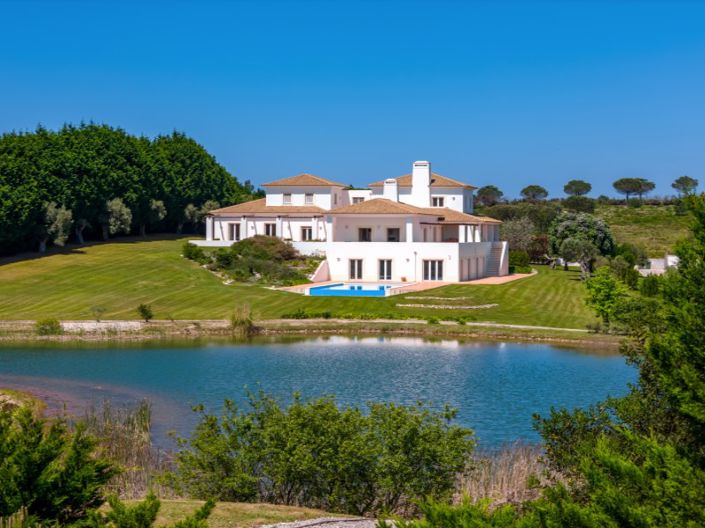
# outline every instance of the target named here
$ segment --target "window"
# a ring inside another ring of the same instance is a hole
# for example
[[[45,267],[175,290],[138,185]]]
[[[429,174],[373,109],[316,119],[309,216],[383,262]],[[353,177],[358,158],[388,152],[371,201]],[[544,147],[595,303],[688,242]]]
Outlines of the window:
[[[305,204],[310,205],[314,203],[314,197],[313,193],[306,193],[305,196]]]
[[[399,242],[400,240],[400,229],[398,228],[388,228],[387,231],[387,241],[390,242]]]
[[[379,260],[379,280],[392,280],[392,260]]]
[[[423,260],[423,280],[428,281],[443,281],[443,260]]]
[[[288,205],[292,203],[292,197],[291,193],[284,193],[283,196],[283,204]]]
[[[352,204],[357,204],[365,201],[364,197],[353,197],[352,200]]]
[[[444,198],[442,197],[432,197],[432,206],[435,207],[444,207]]]
[[[371,234],[372,230],[371,228],[359,228],[358,231],[358,240],[362,242],[371,242],[372,236]]]
[[[362,280],[362,259],[349,259],[349,278],[353,280]]]
[[[240,239],[240,225],[239,223],[235,224],[231,223],[232,224],[228,224],[228,240],[235,241],[239,241]]]
[[[309,241],[313,239],[312,227],[302,227],[301,230],[301,240],[304,241]]]
[[[276,227],[276,223],[266,223],[265,226],[265,235],[274,237],[277,236]]]

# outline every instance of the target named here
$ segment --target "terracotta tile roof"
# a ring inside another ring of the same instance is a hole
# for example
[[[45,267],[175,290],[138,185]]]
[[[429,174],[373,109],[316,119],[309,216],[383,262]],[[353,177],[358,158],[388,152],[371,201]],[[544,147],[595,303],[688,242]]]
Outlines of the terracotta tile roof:
[[[336,182],[307,173],[304,173],[286,178],[263,184],[263,187],[274,186],[330,186],[347,187],[347,185]]]
[[[423,209],[411,205],[382,198],[375,198],[358,203],[341,207],[332,210],[327,213],[332,214],[397,214],[408,215],[412,214],[421,215],[433,215],[436,213],[430,213]]]
[[[476,187],[438,174],[439,173],[432,172],[431,177],[431,187],[447,187],[471,189],[476,189]],[[395,178],[399,187],[412,187],[412,174],[407,174]],[[384,181],[379,181],[369,185],[369,187],[381,187],[384,185]]]
[[[502,221],[487,217],[467,214],[447,208],[422,208],[411,205],[382,198],[376,198],[355,204],[334,209],[326,214],[391,214],[414,215],[421,215],[434,217],[431,221],[450,224],[471,223],[469,224],[485,223],[498,224]]]
[[[464,213],[448,208],[424,208],[425,211],[432,212],[442,218],[441,223],[452,224],[474,224],[478,223],[497,224],[501,224],[501,221],[490,217],[475,215]]]
[[[274,206],[266,206],[266,199],[263,198],[213,210],[208,213],[217,216],[235,214],[249,214],[260,213],[283,214],[299,213],[306,214],[325,214],[326,210],[312,205],[296,206],[292,205]]]

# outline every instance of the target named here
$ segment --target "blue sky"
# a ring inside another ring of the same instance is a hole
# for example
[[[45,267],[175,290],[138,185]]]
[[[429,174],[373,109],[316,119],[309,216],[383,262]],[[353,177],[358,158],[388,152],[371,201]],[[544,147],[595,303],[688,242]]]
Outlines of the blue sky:
[[[304,171],[358,185],[408,172],[413,159],[429,159],[437,172],[478,185],[495,184],[511,197],[528,183],[542,184],[556,197],[567,180],[580,177],[594,183],[593,195],[612,194],[611,181],[624,176],[646,177],[657,182],[656,194],[671,194],[670,182],[682,173],[701,179],[705,188],[705,2],[527,2],[262,1],[258,2],[12,1],[0,0],[0,131],[33,129],[38,123],[54,128],[66,122],[97,121],[151,136],[176,129],[187,133],[206,146],[235,176],[258,184]]]

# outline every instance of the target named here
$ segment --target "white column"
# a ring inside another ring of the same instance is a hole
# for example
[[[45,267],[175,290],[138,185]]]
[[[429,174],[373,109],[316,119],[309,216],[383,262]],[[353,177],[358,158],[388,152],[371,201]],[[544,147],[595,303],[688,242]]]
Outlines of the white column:
[[[413,242],[413,221],[411,218],[407,218],[405,226],[406,234],[405,233],[406,242]]]
[[[242,216],[240,220],[240,239],[244,239],[249,237],[247,230],[247,220],[245,216]]]
[[[475,226],[475,242],[481,242],[481,231],[480,226]]]
[[[279,216],[277,216],[276,219],[275,227],[276,231],[276,236],[280,238],[283,238],[284,234],[282,228],[282,218]]]
[[[331,216],[327,216],[326,218],[325,229],[325,240],[329,242],[330,242],[334,241],[333,232],[333,217]]]
[[[211,215],[206,218],[206,240],[211,241],[213,240],[213,227],[214,219]]]
[[[465,243],[467,239],[466,240],[467,226],[465,225],[460,225],[458,226],[459,238],[458,236],[459,243]]]
[[[319,229],[318,217],[314,216],[312,218],[312,236],[314,240],[316,240],[320,238]]]

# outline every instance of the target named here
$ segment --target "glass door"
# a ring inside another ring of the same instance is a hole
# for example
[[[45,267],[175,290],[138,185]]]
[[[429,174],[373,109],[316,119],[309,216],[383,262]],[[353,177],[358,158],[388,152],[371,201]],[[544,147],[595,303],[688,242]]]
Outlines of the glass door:
[[[392,260],[379,260],[379,280],[392,280]]]

